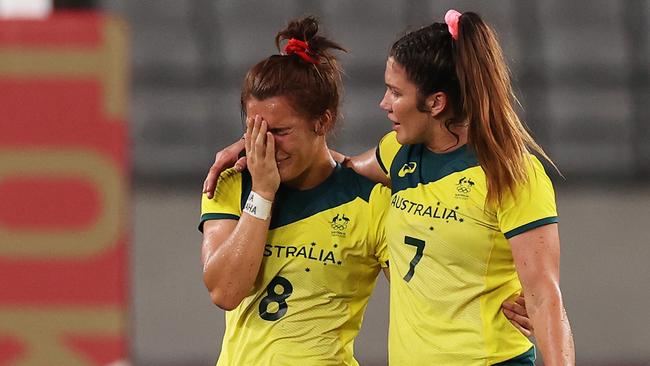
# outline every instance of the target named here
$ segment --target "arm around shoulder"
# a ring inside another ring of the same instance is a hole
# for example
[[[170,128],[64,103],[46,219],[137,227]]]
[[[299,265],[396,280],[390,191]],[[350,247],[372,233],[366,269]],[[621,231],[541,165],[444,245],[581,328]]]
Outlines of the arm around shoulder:
[[[377,159],[375,149],[371,149],[363,153],[346,159],[346,166],[350,167],[357,173],[377,183],[380,183],[386,186],[390,186],[390,179],[382,169]]]

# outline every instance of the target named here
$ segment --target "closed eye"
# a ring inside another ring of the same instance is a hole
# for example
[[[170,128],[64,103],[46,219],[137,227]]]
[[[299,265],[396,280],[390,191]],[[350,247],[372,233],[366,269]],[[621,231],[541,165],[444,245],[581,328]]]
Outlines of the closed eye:
[[[390,86],[387,86],[387,89],[393,96],[398,97],[402,95],[397,91],[397,90]]]
[[[270,129],[269,132],[271,132],[273,135],[282,136],[286,135],[290,133],[290,129],[288,128],[278,128],[274,129]]]

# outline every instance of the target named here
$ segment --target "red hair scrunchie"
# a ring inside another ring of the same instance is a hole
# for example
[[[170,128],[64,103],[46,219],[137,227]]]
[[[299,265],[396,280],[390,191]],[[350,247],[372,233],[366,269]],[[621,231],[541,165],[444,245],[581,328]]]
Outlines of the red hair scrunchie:
[[[288,55],[295,54],[304,60],[310,63],[314,64],[318,64],[318,60],[312,57],[308,54],[309,50],[308,46],[308,42],[299,40],[294,38],[290,38],[283,51]]]

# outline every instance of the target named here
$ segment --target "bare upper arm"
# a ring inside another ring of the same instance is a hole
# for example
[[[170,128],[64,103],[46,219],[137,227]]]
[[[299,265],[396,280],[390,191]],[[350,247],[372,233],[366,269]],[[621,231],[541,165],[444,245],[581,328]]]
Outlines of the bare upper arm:
[[[233,219],[221,219],[217,220],[208,220],[203,223],[203,243],[201,253],[201,257],[202,263],[205,263],[207,258],[213,252],[228,238],[235,229],[238,221]]]
[[[559,284],[560,245],[558,229],[558,225],[554,223],[538,227],[515,236],[509,239],[515,265],[521,281],[525,289],[538,283],[538,281],[549,281]]]
[[[375,149],[371,149],[356,156],[350,158],[348,165],[350,167],[359,174],[375,182],[390,186],[390,179],[382,169],[378,161],[375,153]]]

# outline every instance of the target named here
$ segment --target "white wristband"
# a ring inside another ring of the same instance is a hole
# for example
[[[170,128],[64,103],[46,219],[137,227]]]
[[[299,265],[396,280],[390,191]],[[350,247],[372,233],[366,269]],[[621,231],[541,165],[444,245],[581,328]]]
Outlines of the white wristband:
[[[251,191],[246,202],[244,207],[243,212],[247,213],[256,218],[264,220],[268,219],[271,215],[272,202],[262,197],[258,194],[253,191]]]

